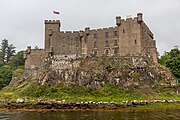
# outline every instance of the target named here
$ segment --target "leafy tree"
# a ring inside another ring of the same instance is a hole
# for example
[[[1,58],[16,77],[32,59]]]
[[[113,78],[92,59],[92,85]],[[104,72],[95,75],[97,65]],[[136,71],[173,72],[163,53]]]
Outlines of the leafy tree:
[[[13,44],[9,44],[7,39],[3,39],[5,40],[2,40],[1,47],[1,56],[0,54],[1,60],[5,61],[3,62],[8,62],[13,55],[14,55],[15,51],[14,49],[17,47],[13,46]]]
[[[13,71],[12,67],[8,65],[3,65],[5,66],[0,67],[0,89],[1,89],[7,85],[8,85],[12,78]]]
[[[176,78],[178,78],[178,79],[180,83],[180,50],[176,48],[173,49],[172,48],[170,52],[165,52],[165,53],[164,55],[160,57],[159,62],[161,64],[165,66],[170,69]]]
[[[13,66],[11,67],[23,66],[25,63],[23,56],[23,51],[21,51],[16,54],[17,55],[12,56],[10,60],[9,61],[9,65]]]
[[[0,89],[1,89],[9,84],[12,78],[13,72],[14,71],[16,71],[16,69],[20,69],[23,70],[24,66],[23,51],[21,51],[16,54],[15,53],[15,48],[13,44],[9,44],[7,39],[4,39],[0,45]]]

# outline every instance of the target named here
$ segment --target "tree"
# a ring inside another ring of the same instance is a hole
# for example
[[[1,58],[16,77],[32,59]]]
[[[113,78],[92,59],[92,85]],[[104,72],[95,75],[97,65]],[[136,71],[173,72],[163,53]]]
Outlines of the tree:
[[[1,89],[7,85],[8,85],[12,78],[13,71],[12,67],[8,65],[3,65],[5,66],[0,67],[0,89]]]
[[[2,40],[1,47],[1,52],[2,52],[0,56],[2,61],[4,62],[8,62],[13,55],[14,55],[15,51],[14,49],[17,47],[13,46],[13,44],[9,44],[7,39],[3,39],[5,40]]]
[[[167,69],[168,67],[177,79],[178,77],[179,83],[180,81],[180,50],[176,48],[173,49],[172,48],[170,52],[165,52],[165,53],[164,55],[160,57],[159,62],[161,64],[167,67]]]
[[[25,62],[24,58],[23,57],[23,51],[21,51],[16,54],[17,55],[12,56],[10,60],[9,61],[9,65],[13,66],[11,67],[24,66]]]

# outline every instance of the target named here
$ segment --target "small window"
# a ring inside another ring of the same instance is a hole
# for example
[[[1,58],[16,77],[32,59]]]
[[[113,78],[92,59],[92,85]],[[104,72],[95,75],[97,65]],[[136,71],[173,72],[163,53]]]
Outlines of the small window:
[[[135,45],[137,42],[135,38],[135,40]]]
[[[125,33],[125,30],[123,28],[123,33]]]
[[[97,41],[94,41],[94,48],[97,48]]]
[[[114,31],[114,36],[118,36],[118,32],[116,31]]]
[[[80,45],[79,44],[79,38],[77,37],[75,38],[76,46]]]
[[[64,36],[62,39],[63,44],[64,42],[65,44],[66,39]]]
[[[114,51],[114,55],[120,54],[119,53],[119,48],[115,48]]]
[[[108,38],[108,32],[105,32],[105,38]]]
[[[109,49],[106,49],[105,51],[105,55],[109,55]]]
[[[114,41],[114,46],[118,46],[118,40],[116,38]]]
[[[106,48],[109,44],[108,45],[108,40],[106,40],[105,42],[105,46]]]
[[[77,51],[79,51],[79,47],[77,45],[76,50]]]
[[[96,49],[94,52],[94,55],[97,55],[98,53],[98,51]]]
[[[95,32],[94,36],[94,39],[97,39],[97,34]]]
[[[62,51],[65,51],[65,46],[63,46],[62,49]]]

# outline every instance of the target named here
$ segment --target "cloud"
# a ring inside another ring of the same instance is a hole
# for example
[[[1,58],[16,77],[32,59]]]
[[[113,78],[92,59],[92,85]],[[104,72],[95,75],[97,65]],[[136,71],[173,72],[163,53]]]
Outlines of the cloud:
[[[176,45],[180,47],[180,33],[180,26],[179,22],[180,16],[180,0],[127,0],[113,0],[109,1],[105,0],[33,0],[29,1],[21,0],[15,0],[11,1],[5,0],[0,0],[0,12],[1,16],[0,23],[0,38],[2,39],[6,38],[17,47],[17,50],[25,49],[29,45],[43,47],[44,33],[44,19],[60,19],[62,25],[61,30],[79,30],[83,29],[88,26],[92,28],[115,26],[115,16],[120,15],[124,19],[128,15],[136,16],[138,12],[144,12],[144,20],[154,34],[157,44],[158,51],[163,55],[163,51],[168,51]],[[59,11],[61,15],[53,15],[52,12],[54,10]]]

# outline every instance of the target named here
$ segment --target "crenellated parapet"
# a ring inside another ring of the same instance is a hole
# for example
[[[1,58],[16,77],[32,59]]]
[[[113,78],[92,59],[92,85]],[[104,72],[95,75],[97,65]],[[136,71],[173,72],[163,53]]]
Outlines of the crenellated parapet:
[[[45,20],[45,24],[60,24],[60,20]]]

